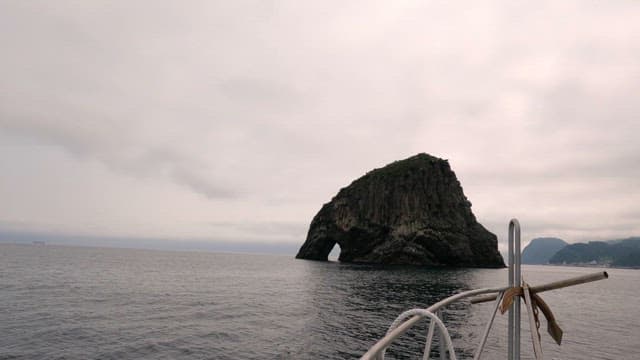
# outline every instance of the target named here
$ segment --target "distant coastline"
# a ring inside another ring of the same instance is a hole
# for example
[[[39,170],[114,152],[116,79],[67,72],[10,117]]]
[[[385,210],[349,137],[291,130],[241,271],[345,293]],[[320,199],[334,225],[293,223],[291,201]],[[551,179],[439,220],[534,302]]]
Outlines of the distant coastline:
[[[537,238],[532,240],[523,251],[523,264],[546,264],[551,265],[584,267],[605,268],[640,269],[640,237],[630,237],[630,238],[605,241],[591,241],[587,243],[580,243],[568,244],[561,239],[553,238]]]
[[[555,266],[562,267],[570,267],[591,268],[595,268],[626,269],[639,270],[640,266],[615,266],[608,264],[602,264],[580,263],[547,263],[545,264],[527,264],[530,265]]]
[[[528,266],[536,266],[559,267],[570,267],[583,268],[606,269],[623,269],[636,270],[640,270],[640,266],[631,266],[627,267],[623,266],[612,266],[608,264],[601,264],[579,263],[545,263],[543,264],[539,263],[534,264],[522,264]]]

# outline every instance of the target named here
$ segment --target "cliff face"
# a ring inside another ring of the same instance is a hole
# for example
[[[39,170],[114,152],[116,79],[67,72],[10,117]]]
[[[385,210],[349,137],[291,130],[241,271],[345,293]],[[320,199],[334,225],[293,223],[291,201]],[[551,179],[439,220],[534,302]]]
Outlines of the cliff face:
[[[312,221],[307,238],[296,257],[304,259],[325,260],[335,244],[339,244],[341,250],[339,260],[345,262],[392,264],[410,264],[439,266],[504,267],[504,262],[497,249],[497,238],[478,223],[471,210],[471,204],[464,195],[461,186],[447,161],[425,154],[419,154],[405,160],[395,162],[380,169],[373,170],[343,189],[328,203],[324,205]]]

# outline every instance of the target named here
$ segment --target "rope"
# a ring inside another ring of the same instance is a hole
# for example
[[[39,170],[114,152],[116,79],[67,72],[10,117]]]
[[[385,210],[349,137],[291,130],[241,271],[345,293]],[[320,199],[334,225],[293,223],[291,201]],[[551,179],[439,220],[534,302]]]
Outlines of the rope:
[[[540,310],[546,318],[548,325],[548,332],[559,346],[561,343],[563,332],[556,320],[550,308],[544,300],[540,296],[533,292],[532,291],[531,296],[532,307],[534,311],[536,326],[539,330],[540,323],[538,316]],[[524,300],[523,287],[511,287],[505,291],[503,299],[499,309],[503,315],[511,306],[516,296],[521,296]],[[538,332],[538,337],[540,337],[539,331]]]
[[[442,321],[438,317],[437,315],[425,309],[413,309],[404,312],[401,314],[393,321],[388,330],[387,333],[388,334],[396,328],[406,320],[406,319],[414,316],[427,317],[432,321],[439,327],[441,335],[445,342],[449,355],[449,360],[457,360],[453,346],[452,341],[447,329]],[[384,359],[386,348],[379,358]],[[426,348],[425,351],[429,351]],[[427,354],[424,355],[428,356]]]

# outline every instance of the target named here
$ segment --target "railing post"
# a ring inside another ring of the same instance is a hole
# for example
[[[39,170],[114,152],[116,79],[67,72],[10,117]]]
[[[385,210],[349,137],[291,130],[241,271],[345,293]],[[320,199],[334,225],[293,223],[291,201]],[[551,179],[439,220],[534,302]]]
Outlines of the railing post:
[[[491,316],[485,328],[485,330],[481,338],[480,344],[479,344],[474,356],[473,360],[479,360],[485,345],[488,336],[492,326],[497,313],[498,309],[503,298],[504,292],[500,292],[497,297],[495,302],[493,311]]]
[[[517,287],[521,286],[521,236],[520,225],[517,219],[512,219],[509,224],[508,243],[508,260],[509,264],[508,283],[509,287]],[[508,360],[520,360],[520,297],[515,297],[513,304],[509,310],[508,323]]]
[[[439,344],[440,360],[445,360],[446,352],[446,348],[444,335],[441,330],[438,332],[439,336]],[[444,321],[443,317],[443,313],[441,309],[439,309],[436,314],[438,318],[442,321]]]
[[[447,351],[450,359],[455,359],[455,350],[451,341],[450,335],[442,321],[443,315],[442,308],[456,301],[473,296],[479,296],[470,303],[478,303],[492,300],[496,300],[491,318],[486,326],[477,350],[474,354],[474,360],[479,359],[497,311],[507,290],[514,287],[520,288],[526,298],[527,309],[529,314],[530,326],[534,348],[536,358],[542,358],[542,350],[538,335],[538,330],[533,317],[533,310],[532,299],[537,293],[609,278],[607,272],[600,272],[545,284],[532,287],[528,287],[522,280],[521,271],[521,232],[520,225],[517,219],[512,219],[509,224],[508,243],[508,287],[487,288],[464,291],[451,296],[432,305],[425,309],[414,309],[401,313],[389,328],[385,336],[370,348],[360,359],[365,360],[382,360],[387,347],[396,339],[422,318],[428,317],[430,321],[423,359],[428,359],[436,325],[437,327],[440,352],[440,359],[445,359]],[[516,295],[508,311],[508,360],[520,360],[521,331],[521,302],[520,295]],[[562,332],[551,315],[549,332],[559,345],[562,337]],[[497,294],[489,296],[480,296],[486,294]]]

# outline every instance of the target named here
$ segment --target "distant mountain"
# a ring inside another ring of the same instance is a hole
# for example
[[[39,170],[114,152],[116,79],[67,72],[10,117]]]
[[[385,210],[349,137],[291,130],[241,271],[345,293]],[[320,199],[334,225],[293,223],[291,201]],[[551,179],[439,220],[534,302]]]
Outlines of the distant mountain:
[[[563,239],[548,237],[546,238],[535,238],[525,247],[522,253],[522,264],[547,264],[552,257],[561,249],[568,245]]]
[[[626,239],[606,241],[594,241],[587,243],[580,243],[569,245],[558,251],[549,261],[551,264],[583,264],[619,267],[640,267],[640,236]]]
[[[640,247],[640,237],[632,237],[623,239],[610,240],[606,241],[607,243],[612,245],[615,244],[623,244],[627,246],[636,247]]]

